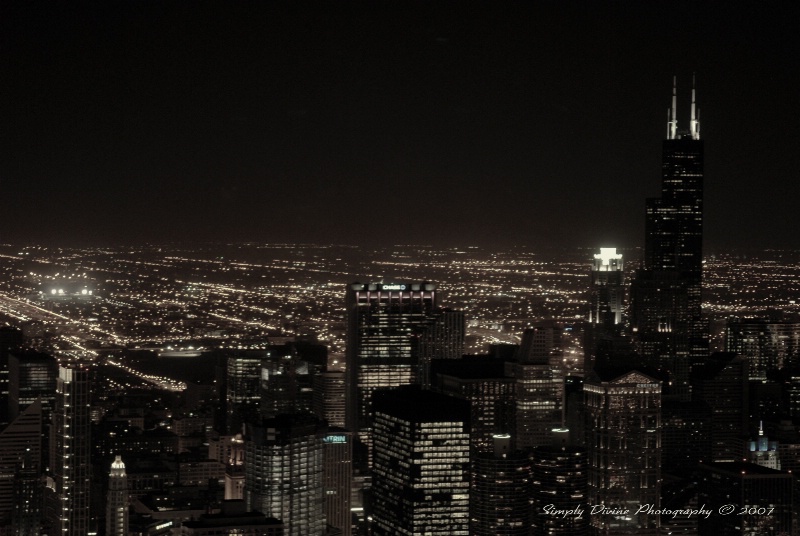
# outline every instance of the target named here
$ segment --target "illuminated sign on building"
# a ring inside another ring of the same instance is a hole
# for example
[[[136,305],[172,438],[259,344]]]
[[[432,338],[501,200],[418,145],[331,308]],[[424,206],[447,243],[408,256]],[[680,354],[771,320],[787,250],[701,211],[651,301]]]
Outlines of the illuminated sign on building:
[[[346,443],[348,438],[344,435],[327,435],[323,440],[324,443]]]
[[[385,284],[381,286],[381,290],[399,290],[401,291],[406,290],[406,285],[402,284]]]

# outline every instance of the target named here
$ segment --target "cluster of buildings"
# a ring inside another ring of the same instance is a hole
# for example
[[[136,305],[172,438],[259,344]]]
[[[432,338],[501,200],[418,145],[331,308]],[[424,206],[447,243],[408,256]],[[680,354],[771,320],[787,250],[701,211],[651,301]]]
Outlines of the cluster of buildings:
[[[481,355],[466,355],[467,323],[465,312],[447,307],[437,284],[427,281],[378,281],[349,284],[341,298],[345,308],[344,360],[317,344],[291,341],[261,349],[218,348],[214,353],[214,378],[181,391],[119,388],[119,372],[104,356],[87,362],[29,350],[19,329],[0,327],[0,530],[3,534],[80,536],[233,534],[289,536],[424,535],[533,535],[798,534],[800,502],[794,473],[800,466],[800,323],[774,318],[732,318],[725,326],[725,352],[710,352],[709,323],[702,310],[703,154],[693,88],[689,130],[678,130],[675,91],[663,148],[662,195],[647,201],[644,263],[632,274],[626,274],[623,257],[614,248],[601,248],[586,271],[584,354],[580,368],[564,365],[570,327],[555,321],[538,322],[521,333],[519,344],[493,344]]]

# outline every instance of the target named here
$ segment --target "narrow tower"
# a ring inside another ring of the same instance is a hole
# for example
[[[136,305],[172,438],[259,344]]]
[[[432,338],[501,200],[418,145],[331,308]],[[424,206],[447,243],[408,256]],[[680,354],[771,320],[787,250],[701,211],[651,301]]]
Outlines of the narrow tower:
[[[128,493],[127,478],[125,469],[125,465],[118,454],[111,465],[111,469],[109,475],[109,485],[107,497],[106,514],[106,536],[128,536]]]

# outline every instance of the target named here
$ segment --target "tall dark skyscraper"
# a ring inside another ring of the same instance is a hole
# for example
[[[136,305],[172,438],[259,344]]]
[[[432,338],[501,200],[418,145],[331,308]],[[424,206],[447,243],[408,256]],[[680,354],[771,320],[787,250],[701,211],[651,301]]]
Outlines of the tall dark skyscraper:
[[[700,138],[699,124],[693,87],[690,126],[689,131],[679,131],[677,127],[676,102],[676,90],[674,85],[666,139],[663,143],[662,170],[662,189],[660,197],[648,199],[646,206],[646,232],[644,268],[637,272],[631,295],[632,327],[638,346],[638,350],[650,365],[669,372],[670,386],[669,395],[681,400],[689,400],[689,372],[693,362],[702,361],[708,354],[708,332],[701,315],[703,212],[703,142]]]
[[[415,283],[392,283],[352,284],[348,289],[346,301],[348,320],[347,349],[347,428],[357,433],[362,444],[371,445],[372,394],[376,389],[406,385],[421,382],[421,369],[428,361],[444,351],[438,340],[449,340],[463,348],[463,322],[438,308],[438,295],[435,284],[427,282]],[[448,326],[460,328],[460,335],[452,337]]]

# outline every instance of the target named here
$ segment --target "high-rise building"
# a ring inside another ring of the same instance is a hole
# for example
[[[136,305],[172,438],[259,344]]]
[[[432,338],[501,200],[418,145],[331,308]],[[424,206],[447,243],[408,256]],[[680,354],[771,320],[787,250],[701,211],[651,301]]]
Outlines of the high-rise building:
[[[646,209],[646,231],[644,269],[638,270],[631,291],[631,324],[639,351],[652,367],[667,371],[670,377],[668,394],[680,400],[688,400],[690,394],[689,377],[692,364],[703,360],[708,354],[708,327],[701,314],[703,210],[703,142],[700,135],[693,87],[690,126],[687,132],[677,131],[676,90],[673,86],[672,104],[666,139],[663,144],[661,197],[648,199]]]
[[[368,448],[371,442],[372,393],[378,389],[413,384],[421,381],[421,369],[427,360],[442,352],[450,356],[457,350],[452,350],[439,340],[449,341],[463,349],[463,320],[453,313],[446,313],[438,308],[438,292],[435,284],[427,282],[355,284],[349,286],[346,298],[348,324],[346,356],[347,386],[347,403],[346,428],[357,433],[361,444]],[[461,331],[453,336],[448,329],[454,327]],[[364,459],[363,449],[357,458]]]
[[[374,536],[403,535],[469,535],[470,436],[469,417],[470,409],[468,401],[421,389],[417,385],[399,388],[377,391],[374,395],[374,452],[372,502],[373,532]]]
[[[256,425],[246,425],[245,450],[245,497],[247,510],[259,511],[268,516],[279,519],[284,523],[286,536],[321,536],[325,532],[323,444],[325,429],[317,418],[309,414],[283,414],[263,421]]]
[[[800,323],[792,322],[774,322],[767,319],[730,319],[726,327],[725,348],[727,352],[732,352],[742,356],[748,361],[748,379],[766,381],[768,373],[773,373],[785,367],[800,367]]]
[[[433,317],[429,323],[421,327],[418,338],[419,368],[419,375],[418,382],[426,388],[430,386],[430,369],[431,361],[435,359],[460,359],[464,353],[466,326],[464,312],[450,309],[438,309],[433,313]]]
[[[582,536],[588,535],[589,521],[589,512],[586,508],[588,493],[588,473],[587,452],[585,448],[572,445],[569,439],[569,429],[558,429],[553,431],[553,444],[535,448],[530,454],[532,473],[533,536],[555,536],[559,535]],[[555,516],[554,511],[562,512]]]
[[[771,535],[794,534],[793,522],[797,490],[794,476],[790,473],[780,471],[755,464],[738,461],[704,464],[700,466],[699,498],[698,502],[715,513],[708,517],[698,516],[699,534],[730,535]],[[738,515],[717,515],[729,511]]]
[[[343,428],[345,424],[346,396],[346,385],[345,372],[341,371],[326,371],[315,376],[314,381],[314,389],[313,398],[314,414],[319,418],[326,421],[329,426]]]
[[[704,441],[699,450],[700,460],[707,462],[720,462],[737,461],[742,458],[744,450],[744,439],[749,431],[749,392],[747,378],[747,362],[735,353],[714,353],[702,366],[697,366],[693,372],[693,403],[705,414],[703,419],[705,428]]]
[[[109,476],[107,497],[106,504],[106,536],[127,536],[129,525],[129,513],[127,475],[126,477],[125,466],[120,456],[116,456],[111,465]]]
[[[268,352],[258,351],[243,351],[227,357],[226,364],[226,404],[228,420],[228,429],[232,434],[241,431],[241,423],[249,417],[255,416],[261,401],[261,393],[260,386],[262,371],[262,357]]]
[[[590,308],[589,320],[590,324],[611,328],[622,323],[622,318],[624,302],[624,286],[623,255],[617,253],[615,248],[600,248],[600,253],[594,255],[591,273]]]
[[[43,517],[43,487],[39,464],[32,454],[27,452],[14,477],[14,509],[12,513],[12,526],[13,534],[20,536],[40,536]]]
[[[27,469],[34,469],[38,474],[41,470],[42,422],[42,410],[41,401],[37,401],[30,405],[0,432],[0,520],[5,520],[11,514],[18,499],[15,495],[14,482],[15,474],[27,458]]]
[[[0,400],[6,399],[9,394],[9,357],[11,352],[18,350],[22,347],[24,341],[23,332],[18,328],[7,325],[0,327]],[[0,403],[0,427],[14,419],[8,415],[8,406]]]
[[[9,356],[9,394],[8,401],[10,418],[14,418],[29,405],[38,399],[42,400],[43,410],[48,422],[55,398],[55,389],[58,372],[58,365],[55,358],[47,354],[31,351],[24,352],[12,352]]]
[[[526,452],[511,449],[511,436],[507,434],[498,434],[493,437],[492,451],[479,453],[474,457],[470,495],[470,533],[474,536],[493,536],[499,534],[510,536],[530,536],[532,517],[531,499],[532,487],[531,462]]]
[[[660,516],[650,513],[636,513],[641,505],[652,505],[657,511],[660,503],[661,473],[661,381],[634,370],[619,374],[614,371],[596,371],[583,383],[587,416],[587,448],[589,467],[589,505],[603,505],[608,509],[591,516],[592,531],[599,536],[614,536],[624,534],[659,535]]]
[[[492,452],[494,445],[494,436],[499,433],[507,434],[513,431],[515,414],[515,392],[516,386],[514,378],[506,374],[506,362],[486,356],[465,356],[460,359],[449,359],[433,360],[431,369],[432,371],[431,390],[468,400],[471,407],[471,446],[474,452]]]
[[[564,377],[561,361],[562,355],[562,327],[552,322],[548,322],[524,331],[517,361],[512,367],[516,385],[516,416],[515,437],[517,448],[527,448],[550,444],[552,437],[552,430],[562,425],[563,419]]]
[[[89,532],[91,479],[91,423],[90,419],[91,399],[91,383],[89,366],[82,364],[61,364],[56,386],[56,396],[50,445],[51,453],[50,467],[54,484],[49,510],[51,525],[55,533],[64,536],[84,536]]]
[[[323,438],[323,445],[325,500],[324,508],[327,525],[338,531],[343,536],[350,536],[352,532],[351,507],[351,498],[353,475],[352,460],[353,450],[352,445],[353,433],[339,428],[330,428],[328,432]]]

